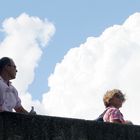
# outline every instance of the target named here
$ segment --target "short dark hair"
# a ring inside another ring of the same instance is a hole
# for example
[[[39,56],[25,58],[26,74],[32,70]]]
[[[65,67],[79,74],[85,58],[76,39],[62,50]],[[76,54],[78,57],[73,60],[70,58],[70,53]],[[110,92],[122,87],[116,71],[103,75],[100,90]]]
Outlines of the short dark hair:
[[[4,66],[11,63],[11,58],[7,57],[2,57],[0,60],[0,74],[2,70],[3,70]]]

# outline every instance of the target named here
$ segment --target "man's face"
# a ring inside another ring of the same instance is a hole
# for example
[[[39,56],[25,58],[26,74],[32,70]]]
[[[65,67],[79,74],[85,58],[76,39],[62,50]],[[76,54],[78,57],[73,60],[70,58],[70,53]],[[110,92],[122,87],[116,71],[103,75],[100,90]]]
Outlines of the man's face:
[[[7,73],[9,77],[9,80],[17,78],[16,77],[16,73],[17,71],[15,63],[14,64],[13,60],[11,60],[10,64],[7,65]]]

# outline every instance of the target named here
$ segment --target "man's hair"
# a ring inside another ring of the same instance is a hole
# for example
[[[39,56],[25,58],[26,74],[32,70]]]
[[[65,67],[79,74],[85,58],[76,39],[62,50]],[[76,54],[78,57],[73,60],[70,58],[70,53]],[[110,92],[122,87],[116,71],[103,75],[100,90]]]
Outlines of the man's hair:
[[[124,103],[125,99],[125,96],[122,92],[122,91],[118,89],[114,89],[112,90],[108,90],[105,94],[103,98],[103,100],[105,107],[109,107],[111,104],[110,105],[110,100],[115,96],[119,97],[118,96],[120,97],[118,98],[121,98]]]
[[[5,66],[6,65],[11,63],[11,58],[7,57],[2,57],[0,60],[0,74]]]

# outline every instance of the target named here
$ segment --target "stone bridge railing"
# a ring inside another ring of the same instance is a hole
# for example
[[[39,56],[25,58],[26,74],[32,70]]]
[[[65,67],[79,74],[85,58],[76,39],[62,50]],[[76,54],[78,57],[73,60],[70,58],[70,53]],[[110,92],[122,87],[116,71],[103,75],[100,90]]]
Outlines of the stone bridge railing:
[[[140,140],[140,126],[132,125],[110,124],[112,123],[101,123],[93,121],[84,120],[67,118],[54,117],[38,115],[27,115],[16,113],[5,112],[1,112],[0,115],[0,140]]]

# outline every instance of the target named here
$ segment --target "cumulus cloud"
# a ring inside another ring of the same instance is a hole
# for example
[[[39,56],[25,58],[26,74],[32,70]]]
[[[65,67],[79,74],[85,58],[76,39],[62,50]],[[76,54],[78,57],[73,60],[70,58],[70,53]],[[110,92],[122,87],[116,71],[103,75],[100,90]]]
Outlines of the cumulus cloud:
[[[33,101],[30,93],[28,93],[28,86],[33,82],[35,74],[34,72],[43,53],[42,48],[46,46],[53,35],[55,31],[54,25],[50,22],[46,20],[42,20],[37,17],[32,17],[24,13],[15,18],[7,18],[3,23],[2,30],[5,35],[4,40],[0,42],[0,56],[9,56],[13,58],[16,63],[18,70],[21,71],[17,74],[17,78],[13,82],[19,91],[24,106],[29,109],[31,105],[35,106],[36,110],[39,114],[45,114],[55,116],[69,117],[85,119],[94,119],[105,109],[102,100],[102,96],[108,89],[119,88],[126,94],[127,100],[124,104],[121,110],[123,113],[126,119],[132,120],[135,124],[140,124],[140,112],[134,109],[139,106],[140,91],[139,84],[140,74],[139,76],[140,66],[139,60],[140,58],[140,13],[136,13],[132,15],[121,25],[115,25],[106,29],[99,37],[88,37],[85,43],[82,44],[78,47],[70,49],[64,57],[61,63],[57,63],[53,74],[49,78],[49,82],[50,92],[43,94],[43,99],[41,102],[37,100]]]
[[[115,25],[106,29],[99,37],[88,37],[85,43],[82,44],[78,47],[70,49],[61,62],[56,65],[54,72],[49,78],[49,83],[50,91],[43,95],[43,99],[42,103],[45,108],[50,115],[68,117],[88,119],[94,119],[104,110],[104,106],[102,101],[102,97],[106,90],[115,88],[119,88],[126,94],[127,100],[124,104],[123,108],[121,109],[126,119],[132,120],[135,123],[140,124],[140,112],[134,108],[139,106],[140,90],[139,82],[140,80],[140,62],[139,64],[140,56],[140,13],[135,13],[129,17],[122,25]]]
[[[0,55],[1,57],[6,56],[12,57],[17,66],[17,70],[21,72],[17,73],[17,77],[13,82],[13,83],[17,88],[19,90],[20,96],[23,100],[23,104],[28,108],[32,105],[36,105],[39,106],[41,102],[37,101],[32,101],[32,97],[31,96],[27,91],[28,87],[32,82],[34,78],[35,74],[35,69],[37,66],[39,61],[42,54],[42,47],[46,47],[49,41],[53,35],[55,31],[55,28],[53,24],[46,19],[42,20],[37,17],[32,17],[28,15],[25,12],[18,17],[14,18],[12,17],[5,20],[2,25],[2,31],[5,35],[5,36],[4,40],[0,43]]]

